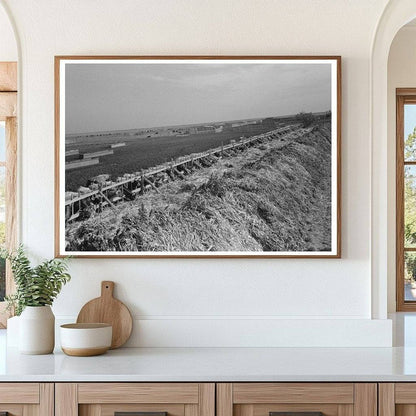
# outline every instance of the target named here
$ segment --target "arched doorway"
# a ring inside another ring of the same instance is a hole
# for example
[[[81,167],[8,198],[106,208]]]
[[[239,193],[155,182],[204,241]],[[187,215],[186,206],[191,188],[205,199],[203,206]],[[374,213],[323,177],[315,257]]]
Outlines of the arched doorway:
[[[392,254],[389,250],[389,237],[387,225],[389,221],[389,216],[394,215],[388,208],[389,204],[388,179],[388,98],[387,92],[388,72],[388,58],[391,44],[396,34],[400,28],[416,17],[416,3],[412,0],[393,0],[388,3],[380,19],[374,38],[371,54],[371,95],[370,99],[371,111],[371,141],[372,149],[371,172],[372,179],[371,194],[371,245],[372,261],[371,265],[372,273],[372,319],[386,319],[387,315],[388,271],[388,260]]]
[[[17,115],[18,87],[17,79],[18,59],[18,48],[14,30],[4,3],[1,0],[0,5],[0,123],[0,246],[9,250],[14,248],[17,243],[17,139]],[[3,302],[5,295],[13,291],[13,282],[10,268],[4,259],[0,259],[0,327],[5,326],[5,320],[7,316],[4,312]]]

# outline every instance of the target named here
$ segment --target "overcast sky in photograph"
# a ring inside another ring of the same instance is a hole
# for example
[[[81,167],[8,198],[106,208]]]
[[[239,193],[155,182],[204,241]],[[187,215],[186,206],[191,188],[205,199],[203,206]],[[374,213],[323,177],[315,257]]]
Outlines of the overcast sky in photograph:
[[[215,63],[199,64],[147,64],[128,63],[122,64],[72,63],[66,65],[65,94],[66,134],[188,124],[294,114],[303,111],[307,112],[326,111],[331,108],[331,65],[306,63],[298,64],[219,64]]]

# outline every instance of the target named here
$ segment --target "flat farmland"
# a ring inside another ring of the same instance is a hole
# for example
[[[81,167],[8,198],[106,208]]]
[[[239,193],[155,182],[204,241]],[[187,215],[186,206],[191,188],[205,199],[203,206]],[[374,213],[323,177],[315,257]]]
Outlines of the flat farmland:
[[[72,170],[65,172],[66,191],[75,191],[81,186],[85,186],[90,178],[100,174],[110,174],[113,180],[126,173],[130,173],[168,162],[173,159],[190,154],[205,151],[212,148],[227,144],[233,139],[237,140],[242,136],[248,137],[270,131],[272,127],[260,125],[246,129],[242,127],[218,133],[212,133],[194,134],[186,136],[169,136],[145,138],[136,138],[129,136],[119,135],[99,137],[90,134],[76,144],[67,145],[66,150],[79,149],[80,153],[94,152],[108,148],[110,144],[118,142],[125,142],[126,146],[113,149],[115,154],[99,157],[100,164]]]

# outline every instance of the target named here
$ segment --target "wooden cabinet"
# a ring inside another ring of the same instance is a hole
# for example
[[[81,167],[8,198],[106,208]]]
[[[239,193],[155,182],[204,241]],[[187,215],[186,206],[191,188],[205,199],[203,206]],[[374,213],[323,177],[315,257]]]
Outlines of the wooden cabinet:
[[[416,416],[416,383],[327,383],[158,383],[0,383],[0,415],[20,416],[122,416],[126,414],[144,416]]]
[[[55,388],[55,416],[113,416],[117,413],[132,412],[142,413],[140,416],[163,416],[164,412],[169,416],[215,416],[215,383],[56,383]]]
[[[15,416],[54,416],[54,384],[50,383],[0,383],[0,415]]]
[[[217,416],[309,416],[318,416],[320,411],[325,416],[377,416],[377,383],[219,383],[217,387]]]

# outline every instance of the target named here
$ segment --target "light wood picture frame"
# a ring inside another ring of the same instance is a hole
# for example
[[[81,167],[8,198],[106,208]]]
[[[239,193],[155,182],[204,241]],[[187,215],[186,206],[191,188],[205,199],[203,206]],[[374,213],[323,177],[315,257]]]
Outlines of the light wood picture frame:
[[[55,56],[55,256],[96,257],[267,258],[341,258],[341,56]]]

